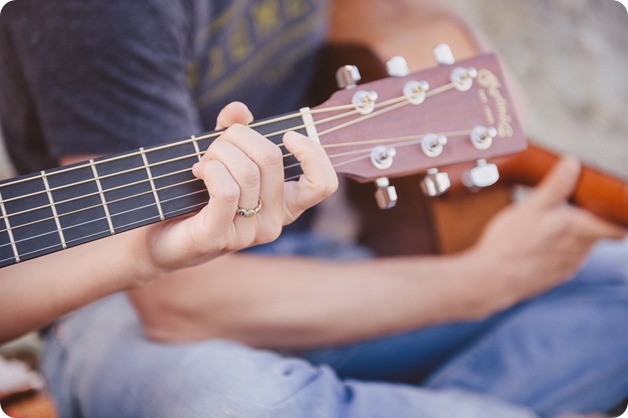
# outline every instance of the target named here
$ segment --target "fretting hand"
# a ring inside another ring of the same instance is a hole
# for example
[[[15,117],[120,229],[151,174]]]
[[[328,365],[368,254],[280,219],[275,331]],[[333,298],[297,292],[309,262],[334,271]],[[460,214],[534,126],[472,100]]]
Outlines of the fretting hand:
[[[218,116],[217,129],[226,129],[210,146],[200,162],[193,167],[194,176],[204,181],[210,196],[209,202],[199,213],[185,219],[176,219],[151,226],[147,246],[147,260],[157,272],[164,272],[205,262],[221,254],[272,241],[280,234],[282,227],[292,222],[308,208],[318,203],[336,190],[338,181],[327,155],[320,145],[300,134],[289,132],[284,135],[283,142],[288,152],[293,153],[300,163],[304,173],[298,181],[284,182],[283,154],[280,148],[246,125],[254,119],[245,104],[234,102],[224,108]],[[243,216],[236,214],[241,210]]]

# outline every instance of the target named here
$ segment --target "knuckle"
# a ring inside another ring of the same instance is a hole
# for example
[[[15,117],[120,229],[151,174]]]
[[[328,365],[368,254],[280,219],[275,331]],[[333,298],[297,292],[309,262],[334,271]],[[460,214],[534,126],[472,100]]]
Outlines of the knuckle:
[[[263,243],[268,243],[276,240],[281,234],[282,230],[282,226],[280,222],[272,222],[272,224],[264,226],[258,233],[256,241],[260,244]]]
[[[273,167],[283,166],[283,155],[281,149],[277,146],[270,142],[269,141],[262,154],[261,163],[263,167]]]
[[[240,197],[240,190],[234,185],[223,185],[220,189],[212,191],[211,198],[216,199],[228,205],[237,205]]]
[[[249,164],[245,167],[241,167],[241,177],[240,181],[241,181],[243,187],[250,188],[254,188],[258,186],[261,178],[259,168],[254,164]]]

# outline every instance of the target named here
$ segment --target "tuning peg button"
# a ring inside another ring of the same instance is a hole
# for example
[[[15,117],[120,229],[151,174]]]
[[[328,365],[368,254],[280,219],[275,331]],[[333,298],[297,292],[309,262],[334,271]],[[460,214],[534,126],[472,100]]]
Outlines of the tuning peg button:
[[[464,185],[471,189],[482,188],[490,186],[496,183],[500,177],[497,165],[491,163],[487,163],[486,160],[481,159],[476,162],[476,166],[465,173],[462,179]]]
[[[339,68],[336,73],[336,80],[339,88],[344,89],[348,89],[356,87],[357,83],[361,80],[361,76],[358,68],[354,65],[346,65]]]
[[[381,177],[376,179],[375,184],[376,184],[375,199],[377,204],[380,209],[388,209],[393,208],[396,204],[398,199],[395,187],[390,185],[389,179],[386,177]]]
[[[433,55],[436,62],[441,65],[451,65],[455,63],[455,58],[452,51],[451,47],[446,43],[442,43],[433,48]]]
[[[408,66],[407,62],[404,57],[398,56],[394,56],[387,61],[386,64],[388,74],[392,77],[404,77],[410,74],[409,66]]]
[[[421,188],[423,193],[427,196],[431,197],[435,197],[440,196],[444,194],[450,189],[451,183],[448,174],[444,172],[439,172],[436,168],[428,169],[424,178],[421,183]]]

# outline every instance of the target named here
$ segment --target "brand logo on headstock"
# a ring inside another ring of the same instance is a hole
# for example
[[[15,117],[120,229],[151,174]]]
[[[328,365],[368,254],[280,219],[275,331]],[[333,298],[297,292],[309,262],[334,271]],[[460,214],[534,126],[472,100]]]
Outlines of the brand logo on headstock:
[[[499,137],[513,137],[512,118],[508,111],[508,104],[501,91],[502,85],[497,77],[489,70],[485,69],[481,69],[478,73],[478,79],[479,85],[484,88],[479,90],[480,99],[484,106],[484,110],[489,124],[495,126]],[[489,97],[493,101],[496,111],[496,115],[489,103]]]

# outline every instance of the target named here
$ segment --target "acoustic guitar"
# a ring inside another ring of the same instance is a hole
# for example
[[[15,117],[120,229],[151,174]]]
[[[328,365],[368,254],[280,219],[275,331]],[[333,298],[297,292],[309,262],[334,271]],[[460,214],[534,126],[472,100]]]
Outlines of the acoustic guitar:
[[[253,123],[252,127],[282,147],[281,138],[287,130],[296,130],[321,143],[326,150],[337,172],[361,182],[376,181],[376,194],[381,207],[394,206],[396,197],[388,179],[418,173],[425,173],[423,189],[436,196],[447,189],[447,179],[439,172],[439,168],[472,161],[474,165],[466,174],[468,183],[485,186],[497,180],[496,167],[487,160],[523,151],[526,142],[512,105],[497,58],[494,54],[477,56],[454,64],[447,63],[415,73],[408,73],[399,61],[389,69],[393,76],[359,85],[355,67],[343,67],[338,74],[344,86],[321,105]],[[191,168],[220,132],[211,132],[182,140],[82,162],[11,179],[0,182],[0,268],[142,226],[199,210],[207,203],[209,197],[203,183],[192,176]],[[285,176],[286,181],[297,179],[302,172],[295,158],[286,152],[284,156]]]

